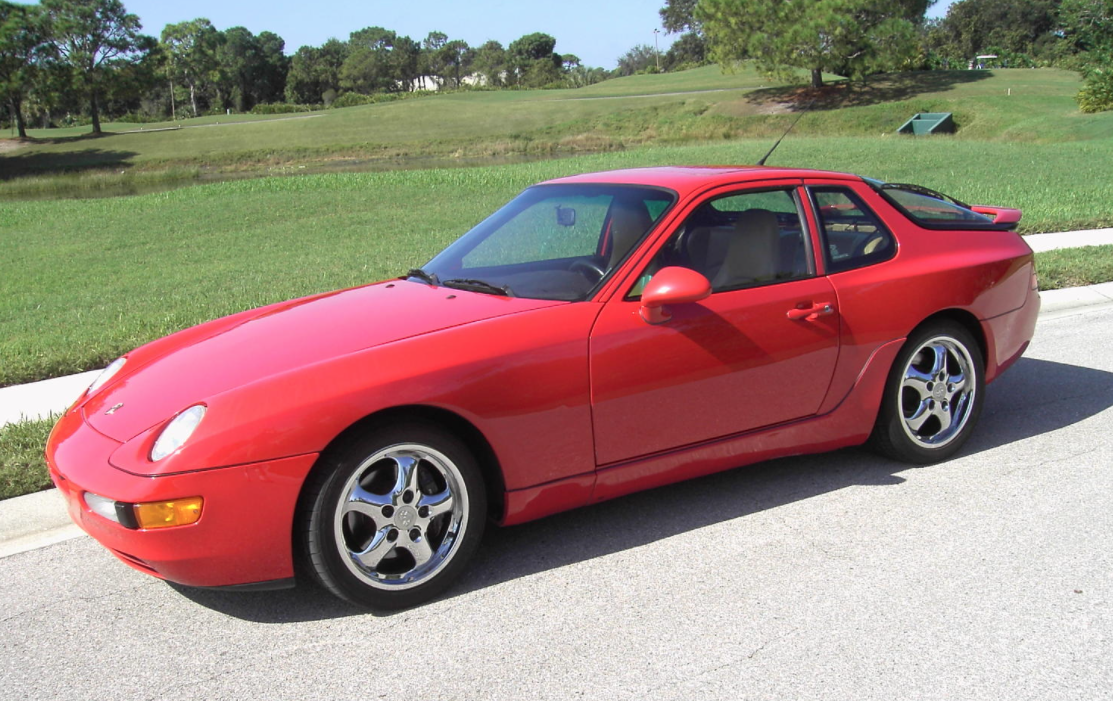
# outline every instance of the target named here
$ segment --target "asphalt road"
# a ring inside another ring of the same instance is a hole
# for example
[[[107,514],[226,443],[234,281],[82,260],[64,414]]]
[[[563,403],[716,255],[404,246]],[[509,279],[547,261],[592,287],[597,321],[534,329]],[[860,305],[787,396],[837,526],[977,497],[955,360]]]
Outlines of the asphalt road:
[[[1113,698],[1113,408],[1113,308],[1042,317],[1029,355],[992,387],[978,432],[959,457],[941,465],[915,469],[857,450],[782,460],[654,491],[490,534],[474,567],[448,598],[389,617],[362,613],[311,589],[259,594],[230,594],[178,589],[128,569],[86,537],[0,560],[0,692],[7,698],[172,698],[645,699],[1103,699]]]

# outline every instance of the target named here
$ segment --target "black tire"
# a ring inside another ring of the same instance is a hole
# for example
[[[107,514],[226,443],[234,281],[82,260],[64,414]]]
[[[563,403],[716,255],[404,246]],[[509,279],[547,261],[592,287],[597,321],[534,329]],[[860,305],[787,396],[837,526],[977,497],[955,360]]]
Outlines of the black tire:
[[[405,422],[375,429],[324,456],[305,486],[299,504],[295,538],[303,566],[324,589],[354,604],[382,610],[410,607],[431,600],[443,592],[462,573],[480,543],[486,519],[487,501],[482,475],[475,459],[461,439],[434,425]]]
[[[955,454],[969,438],[980,415],[984,401],[984,360],[979,346],[967,329],[954,321],[940,320],[920,326],[909,337],[890,370],[876,423],[869,444],[881,454],[899,461],[917,464],[928,464],[944,460]],[[972,376],[960,384],[952,381],[961,376]]]

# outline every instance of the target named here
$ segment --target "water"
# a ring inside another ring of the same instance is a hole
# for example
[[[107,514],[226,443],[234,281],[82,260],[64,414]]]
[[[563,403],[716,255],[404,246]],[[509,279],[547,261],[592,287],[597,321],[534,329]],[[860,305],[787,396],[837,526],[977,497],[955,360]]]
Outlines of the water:
[[[585,155],[587,150],[574,153],[480,157],[411,157],[396,159],[348,159],[320,164],[279,166],[243,172],[229,172],[205,170],[184,172],[177,176],[173,173],[136,173],[125,171],[117,173],[102,172],[90,177],[69,175],[49,176],[34,176],[34,182],[21,183],[19,177],[0,183],[0,201],[21,201],[123,197],[162,192],[208,183],[267,177],[280,177],[332,173],[382,172],[398,170],[421,170],[447,168],[463,168],[527,163],[566,157]]]

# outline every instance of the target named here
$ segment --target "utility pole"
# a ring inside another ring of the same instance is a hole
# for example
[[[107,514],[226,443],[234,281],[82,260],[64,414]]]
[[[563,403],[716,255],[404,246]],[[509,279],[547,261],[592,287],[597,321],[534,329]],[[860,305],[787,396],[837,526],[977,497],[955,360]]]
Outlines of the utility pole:
[[[659,52],[658,37],[660,32],[658,28],[654,28],[653,33],[654,33],[655,49],[656,64],[657,72],[660,73],[660,59]]]

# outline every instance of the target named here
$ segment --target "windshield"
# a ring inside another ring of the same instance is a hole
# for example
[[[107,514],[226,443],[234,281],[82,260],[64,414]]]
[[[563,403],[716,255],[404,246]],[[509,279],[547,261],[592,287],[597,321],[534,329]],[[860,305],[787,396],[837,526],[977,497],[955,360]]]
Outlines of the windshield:
[[[437,284],[476,292],[542,299],[575,301],[587,298],[656,224],[675,200],[675,193],[661,189],[619,185],[572,185],[554,184],[531,187],[444,250],[420,270],[411,271],[410,276]]]

